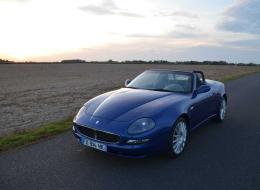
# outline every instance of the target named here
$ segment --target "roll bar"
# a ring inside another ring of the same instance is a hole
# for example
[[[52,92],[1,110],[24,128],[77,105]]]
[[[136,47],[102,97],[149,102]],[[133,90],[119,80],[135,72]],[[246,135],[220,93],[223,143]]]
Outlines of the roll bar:
[[[203,72],[201,71],[195,71],[197,70],[191,72],[197,75],[195,76],[198,77],[197,73],[198,74],[201,75],[203,81],[202,81],[204,85],[205,83],[205,77]]]

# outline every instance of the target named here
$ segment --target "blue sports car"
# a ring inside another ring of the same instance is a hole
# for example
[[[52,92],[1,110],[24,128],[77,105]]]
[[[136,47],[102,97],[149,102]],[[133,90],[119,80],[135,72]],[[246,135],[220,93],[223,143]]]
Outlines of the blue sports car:
[[[225,87],[223,83],[211,80],[205,80],[203,72],[199,71],[185,72],[187,71],[163,70],[146,70],[131,81],[126,79],[124,88],[102,94],[86,102],[75,117],[73,121],[73,132],[78,141],[83,145],[106,152],[131,157],[142,157],[156,153],[167,152],[170,157],[177,157],[182,153],[187,143],[189,132],[212,118],[220,122],[224,120],[226,112],[227,98]]]

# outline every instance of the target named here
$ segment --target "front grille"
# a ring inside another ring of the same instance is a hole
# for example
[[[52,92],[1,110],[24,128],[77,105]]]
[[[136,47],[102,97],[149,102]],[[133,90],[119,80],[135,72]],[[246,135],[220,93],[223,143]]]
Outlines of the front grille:
[[[86,136],[97,140],[113,143],[119,142],[120,138],[120,136],[113,134],[102,131],[97,130],[87,127],[75,124],[74,125],[78,131],[79,132]]]

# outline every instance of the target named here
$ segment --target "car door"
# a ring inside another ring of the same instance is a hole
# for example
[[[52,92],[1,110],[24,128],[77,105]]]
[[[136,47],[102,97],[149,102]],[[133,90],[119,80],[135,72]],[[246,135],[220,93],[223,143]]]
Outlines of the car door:
[[[206,84],[211,86],[211,88],[209,92],[209,105],[208,109],[209,115],[210,116],[217,114],[217,113],[219,109],[220,102],[221,96],[219,92],[218,94],[216,87],[215,89],[214,85],[210,84]]]
[[[189,108],[189,113],[191,120],[192,127],[195,127],[208,118],[212,115],[213,115],[214,107],[214,105],[212,89],[211,89],[207,92],[201,93],[196,95],[191,101],[191,104]],[[206,84],[201,81],[203,80],[199,80],[199,77],[196,77],[196,89],[198,89],[201,85]]]

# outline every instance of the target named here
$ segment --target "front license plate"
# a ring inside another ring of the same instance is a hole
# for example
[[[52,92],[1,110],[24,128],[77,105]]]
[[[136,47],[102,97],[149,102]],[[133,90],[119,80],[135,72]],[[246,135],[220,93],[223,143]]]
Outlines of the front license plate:
[[[107,145],[100,143],[87,139],[81,139],[83,140],[83,144],[85,145],[93,148],[96,149],[106,152],[107,150]]]

